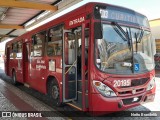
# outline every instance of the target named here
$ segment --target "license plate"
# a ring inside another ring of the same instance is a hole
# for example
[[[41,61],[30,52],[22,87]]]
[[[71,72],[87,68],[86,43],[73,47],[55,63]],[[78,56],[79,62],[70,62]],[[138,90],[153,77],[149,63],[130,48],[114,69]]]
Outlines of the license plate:
[[[131,80],[129,79],[127,80],[115,80],[113,81],[113,85],[114,87],[118,87],[131,86]]]

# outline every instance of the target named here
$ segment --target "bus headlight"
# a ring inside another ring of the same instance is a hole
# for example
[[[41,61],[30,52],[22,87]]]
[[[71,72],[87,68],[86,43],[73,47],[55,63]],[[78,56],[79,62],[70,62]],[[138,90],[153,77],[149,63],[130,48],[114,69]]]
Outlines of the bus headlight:
[[[147,91],[148,91],[154,88],[155,84],[155,78],[154,76],[150,82],[147,87]]]
[[[111,88],[99,81],[97,81],[93,80],[93,83],[94,85],[100,93],[104,96],[109,97],[113,97],[117,96],[113,90]]]

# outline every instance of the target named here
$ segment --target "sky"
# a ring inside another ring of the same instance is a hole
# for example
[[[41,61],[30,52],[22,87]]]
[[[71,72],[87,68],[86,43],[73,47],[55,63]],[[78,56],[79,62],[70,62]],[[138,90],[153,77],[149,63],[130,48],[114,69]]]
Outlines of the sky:
[[[107,3],[121,6],[129,8],[134,10],[145,15],[145,17],[146,15],[148,19],[151,20],[155,19],[160,18],[160,0],[99,0],[97,1],[107,2]],[[91,1],[95,1],[97,0],[93,0]]]

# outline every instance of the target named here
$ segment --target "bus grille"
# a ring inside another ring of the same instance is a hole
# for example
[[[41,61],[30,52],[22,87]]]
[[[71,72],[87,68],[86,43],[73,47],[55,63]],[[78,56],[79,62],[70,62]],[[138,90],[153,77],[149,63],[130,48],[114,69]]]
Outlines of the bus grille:
[[[131,86],[123,86],[120,88],[125,88],[130,87],[139,86],[144,84],[148,82],[147,81],[150,79],[148,78],[144,78],[140,79],[133,79],[131,82]]]
[[[140,101],[142,97],[143,96],[139,96],[139,97],[132,98],[122,99],[124,105],[127,105],[135,103],[140,102]]]

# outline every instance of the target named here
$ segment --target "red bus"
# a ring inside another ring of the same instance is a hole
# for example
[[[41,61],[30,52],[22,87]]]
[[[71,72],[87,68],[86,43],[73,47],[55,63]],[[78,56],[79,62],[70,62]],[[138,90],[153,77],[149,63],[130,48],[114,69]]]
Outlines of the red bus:
[[[120,111],[154,100],[156,86],[155,85],[154,56],[155,46],[153,41],[151,38],[151,32],[147,18],[143,15],[132,10],[125,8],[102,3],[88,3],[62,16],[14,39],[6,44],[5,55],[5,73],[13,78],[14,85],[18,82],[22,83],[27,86],[35,89],[45,94],[48,94],[54,105],[58,106],[65,103],[82,111],[94,112],[98,114],[104,114],[109,112]]]

